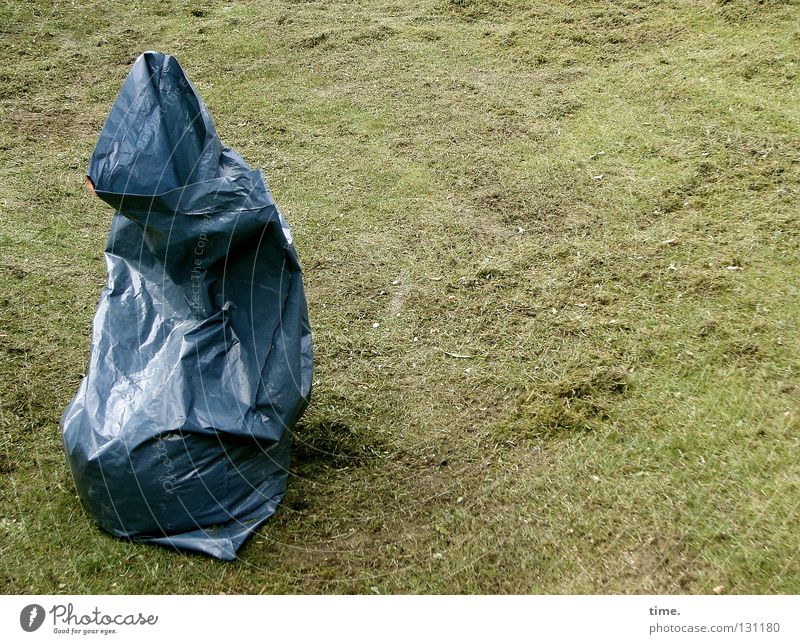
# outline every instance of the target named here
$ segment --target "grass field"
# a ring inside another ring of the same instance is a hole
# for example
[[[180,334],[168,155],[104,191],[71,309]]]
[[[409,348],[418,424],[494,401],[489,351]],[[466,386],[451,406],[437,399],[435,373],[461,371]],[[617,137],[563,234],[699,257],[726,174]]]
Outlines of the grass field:
[[[800,593],[800,237],[800,5],[794,0],[543,1],[499,0],[188,2],[3,2],[0,6],[0,299],[0,590],[6,593],[479,593]],[[230,564],[113,539],[98,530],[80,505],[62,453],[58,422],[86,367],[91,317],[104,280],[103,250],[112,212],[84,189],[84,172],[106,115],[136,55],[150,48],[176,55],[208,104],[222,139],[263,171],[292,229],[304,269],[316,350],[315,396],[299,430],[286,503]]]

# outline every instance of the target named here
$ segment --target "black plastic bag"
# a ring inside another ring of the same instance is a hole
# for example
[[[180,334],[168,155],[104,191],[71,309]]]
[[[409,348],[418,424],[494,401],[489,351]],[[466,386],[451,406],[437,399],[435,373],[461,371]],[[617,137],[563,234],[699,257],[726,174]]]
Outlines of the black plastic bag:
[[[208,111],[174,57],[149,51],[137,59],[107,119],[90,163],[88,178],[98,196],[116,209],[105,254],[108,276],[94,319],[89,366],[85,377],[61,420],[66,454],[81,500],[102,528],[117,536],[202,552],[231,560],[245,539],[274,512],[285,494],[292,428],[310,400],[312,373],[311,335],[299,261],[287,227],[259,171],[252,170],[239,154],[221,144]]]

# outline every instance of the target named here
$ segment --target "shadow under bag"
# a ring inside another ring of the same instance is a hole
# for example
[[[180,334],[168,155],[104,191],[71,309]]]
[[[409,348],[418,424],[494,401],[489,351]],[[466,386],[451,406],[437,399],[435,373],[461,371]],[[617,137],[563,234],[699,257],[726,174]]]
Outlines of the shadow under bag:
[[[196,551],[230,561],[247,537],[274,513],[286,490],[292,429],[311,398],[312,342],[300,265],[289,231],[259,171],[252,170],[238,153],[222,145],[206,107],[174,57],[149,51],[136,60],[101,133],[87,175],[97,195],[115,209],[105,256],[108,275],[94,318],[88,372],[60,420],[67,459],[82,502],[101,527],[116,536]]]

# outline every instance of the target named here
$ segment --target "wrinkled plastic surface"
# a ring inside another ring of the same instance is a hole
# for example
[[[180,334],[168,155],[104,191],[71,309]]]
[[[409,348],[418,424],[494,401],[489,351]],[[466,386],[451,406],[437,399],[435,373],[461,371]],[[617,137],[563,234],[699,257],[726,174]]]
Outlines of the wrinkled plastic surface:
[[[82,502],[102,528],[115,535],[205,553],[228,561],[256,528],[273,514],[285,494],[292,428],[310,400],[312,373],[311,335],[299,262],[288,231],[260,172],[252,170],[238,153],[221,145],[208,110],[174,58],[149,51],[136,60],[101,133],[87,174],[98,196],[116,209],[105,253],[108,276],[94,319],[88,371],[61,421],[67,459]]]

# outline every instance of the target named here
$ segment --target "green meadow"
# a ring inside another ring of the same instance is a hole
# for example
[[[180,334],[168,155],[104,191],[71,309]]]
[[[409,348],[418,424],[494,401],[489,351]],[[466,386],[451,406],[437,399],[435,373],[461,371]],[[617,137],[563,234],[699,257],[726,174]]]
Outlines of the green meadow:
[[[19,593],[800,593],[800,79],[800,4],[795,0],[584,0],[154,1],[2,1],[0,11],[0,591]],[[86,370],[92,315],[105,279],[103,252],[113,212],[85,189],[85,170],[106,116],[134,58],[149,49],[175,54],[208,106],[223,141],[262,170],[291,228],[304,270],[316,356],[313,401],[296,431],[289,490],[283,505],[230,563],[111,538],[82,509],[63,454],[58,420]]]

